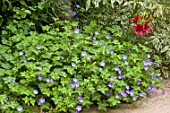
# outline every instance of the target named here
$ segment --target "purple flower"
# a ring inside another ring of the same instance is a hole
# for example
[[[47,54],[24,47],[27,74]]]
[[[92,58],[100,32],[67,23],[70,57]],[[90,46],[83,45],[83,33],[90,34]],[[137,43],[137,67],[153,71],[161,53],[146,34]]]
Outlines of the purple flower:
[[[89,55],[85,57],[88,59],[86,60],[90,60],[91,58],[91,56]]]
[[[109,92],[106,92],[106,95],[107,97],[111,95],[110,94]]]
[[[15,82],[15,78],[13,76],[12,81],[13,82]]]
[[[41,80],[42,80],[43,76],[42,75],[38,75],[38,79]]]
[[[161,95],[164,96],[165,94],[164,90],[163,92],[162,90]]]
[[[141,85],[142,81],[143,80],[138,80],[137,84],[140,85]]]
[[[71,66],[74,67],[76,66],[75,62],[71,62]]]
[[[130,89],[131,88],[127,85],[126,84],[126,89]]]
[[[24,59],[24,63],[28,62],[26,61],[28,60]]]
[[[154,77],[158,79],[159,77],[159,75],[158,77],[155,71],[154,73]]]
[[[110,53],[114,53],[114,52],[113,48],[111,51],[110,49]]]
[[[151,86],[148,86],[148,89],[151,90]]]
[[[115,66],[114,68],[117,72],[118,71],[120,70],[119,67],[119,66]]]
[[[147,59],[144,63],[145,66],[148,66],[153,64],[148,60]]]
[[[9,99],[7,98],[9,97],[6,97],[6,101],[7,103]]]
[[[106,70],[104,69],[106,68],[102,68],[102,71]]]
[[[144,66],[144,70],[148,71],[146,70],[148,70],[148,66]]]
[[[143,93],[141,92],[138,94],[141,96],[143,96]]]
[[[115,96],[116,98],[120,98],[120,94],[116,94]]]
[[[42,46],[38,45],[35,47],[39,50],[42,48],[40,47]]]
[[[100,66],[104,67],[105,66],[105,62],[103,61],[101,61],[100,64]]]
[[[108,35],[107,34],[105,38],[107,39],[110,39],[110,36]]]
[[[78,34],[80,31],[80,29],[76,28],[73,30],[75,31],[73,32]]]
[[[118,70],[118,74],[122,74],[122,71],[120,70]]]
[[[70,42],[68,42],[68,45],[70,45]]]
[[[160,64],[161,63],[156,62],[154,62],[154,66],[158,66],[159,68]]]
[[[64,60],[64,56],[60,56],[60,59]]]
[[[77,12],[76,14],[76,11],[73,11],[72,14],[74,16],[76,16]]]
[[[153,92],[149,91],[145,93],[147,93],[147,95],[151,95],[151,93]]]
[[[133,101],[136,101],[137,97],[135,96],[133,96]]]
[[[45,102],[45,98],[40,98],[39,100],[40,104],[44,103]]]
[[[80,5],[78,4],[75,5],[77,6],[75,7],[80,8]]]
[[[146,54],[147,58],[150,58],[151,57],[150,54]]]
[[[79,113],[80,112],[76,110],[75,113]]]
[[[127,92],[125,93],[130,94],[130,90],[129,89],[125,91]]]
[[[42,70],[42,66],[38,66],[38,69],[41,70]]]
[[[22,111],[23,109],[21,105],[20,104],[17,108],[18,111]]]
[[[122,74],[119,74],[118,77],[118,79],[122,79],[123,78]]]
[[[110,82],[108,83],[108,87],[110,87],[111,88],[113,84]]]
[[[152,79],[152,71],[150,74],[150,79]]]
[[[82,102],[84,101],[83,97],[79,96],[78,97],[79,102],[83,103]]]
[[[77,78],[73,78],[73,82],[78,82]]]
[[[92,92],[92,95],[94,95],[94,92]]]
[[[77,82],[72,82],[71,86],[73,87],[71,88],[75,88],[79,87],[79,83]]]
[[[134,95],[134,91],[132,89],[130,92],[130,95]]]
[[[23,51],[19,51],[19,55],[21,56],[25,54],[25,52]]]
[[[100,40],[99,45],[103,45],[103,42],[101,41]]]
[[[126,97],[127,93],[126,95],[126,92],[122,91],[121,94],[123,97]]]
[[[86,52],[84,51],[82,51],[81,54],[82,56],[86,56]]]
[[[154,87],[153,85],[151,88],[152,91],[155,91],[156,89],[155,85]]]
[[[126,65],[130,64],[126,61],[123,63]]]
[[[112,76],[110,76],[110,81],[114,81],[114,77]]]
[[[81,111],[82,109],[83,108],[79,105],[77,105],[76,108],[77,111]]]
[[[33,91],[34,94],[38,94],[38,90],[36,89],[34,90]]]
[[[96,37],[94,36],[91,38],[94,40],[96,40]]]
[[[127,55],[122,55],[123,60],[124,59],[127,59]]]
[[[51,82],[51,78],[46,78],[46,82]]]

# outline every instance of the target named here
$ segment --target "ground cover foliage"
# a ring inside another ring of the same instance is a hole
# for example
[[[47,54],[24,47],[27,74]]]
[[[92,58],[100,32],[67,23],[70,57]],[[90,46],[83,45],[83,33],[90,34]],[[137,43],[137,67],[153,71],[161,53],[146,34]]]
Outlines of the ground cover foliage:
[[[4,0],[0,2],[1,6],[2,6],[0,20],[1,18],[0,71],[0,88],[1,112],[7,113],[24,112],[32,113],[35,107],[39,108],[38,112],[49,112],[53,113],[58,112],[81,112],[82,109],[88,107],[93,104],[97,104],[99,109],[104,110],[108,107],[113,107],[123,102],[130,103],[145,97],[154,90],[158,88],[160,84],[159,80],[160,70],[167,73],[166,69],[162,68],[166,60],[164,54],[168,54],[169,48],[162,51],[153,49],[156,45],[146,47],[147,44],[152,42],[151,38],[158,36],[156,33],[160,33],[154,25],[159,19],[166,19],[162,21],[168,24],[167,19],[162,17],[158,19],[153,18],[153,20],[149,22],[149,26],[154,29],[150,31],[149,36],[134,35],[134,24],[130,23],[129,21],[138,14],[141,15],[145,15],[145,21],[149,19],[150,13],[148,8],[145,13],[134,12],[137,10],[132,10],[129,12],[130,16],[127,16],[128,9],[127,4],[133,4],[128,7],[131,7],[135,4],[140,4],[131,9],[140,9],[141,3],[129,1],[123,2],[118,1],[114,3],[109,4],[110,2],[98,5],[101,7],[93,8],[93,3],[87,7],[87,1],[80,2],[79,0],[72,2],[62,1],[58,0],[54,1],[36,1],[32,2],[28,1],[6,1]],[[151,12],[154,14],[159,14],[160,10]],[[103,10],[103,5],[107,5],[107,8]],[[166,34],[166,28],[161,28],[165,32]],[[168,40],[164,46],[168,45]],[[147,32],[146,28],[143,32]],[[140,11],[146,11],[144,9]]]

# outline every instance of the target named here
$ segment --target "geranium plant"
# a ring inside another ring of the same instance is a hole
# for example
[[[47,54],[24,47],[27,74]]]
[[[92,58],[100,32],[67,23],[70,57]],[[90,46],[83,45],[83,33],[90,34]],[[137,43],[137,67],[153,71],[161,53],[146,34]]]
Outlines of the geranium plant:
[[[155,69],[155,67],[159,66],[160,60],[156,55],[151,55],[152,50],[140,44],[134,45],[129,42],[124,42],[122,43],[115,39],[121,37],[120,28],[117,26],[107,27],[107,30],[101,29],[93,22],[89,25],[84,27],[84,29],[79,29],[78,22],[61,21],[56,18],[54,18],[55,23],[51,26],[42,26],[44,33],[40,34],[34,31],[29,31],[29,35],[25,36],[23,33],[19,33],[11,37],[3,38],[0,47],[1,51],[0,52],[0,98],[1,112],[8,113],[20,112],[27,113],[34,112],[35,108],[40,108],[36,111],[41,112],[49,111],[54,113],[63,112],[75,112],[77,113],[93,104],[97,103],[99,109],[105,110],[108,107],[112,107],[124,102],[133,102],[142,98],[159,86],[159,70]],[[52,27],[54,26],[60,26],[58,27]]]

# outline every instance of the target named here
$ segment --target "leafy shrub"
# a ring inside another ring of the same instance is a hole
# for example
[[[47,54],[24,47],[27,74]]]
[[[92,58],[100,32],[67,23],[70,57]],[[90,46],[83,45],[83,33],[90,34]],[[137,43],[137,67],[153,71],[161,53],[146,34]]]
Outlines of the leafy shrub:
[[[53,17],[57,17],[57,18],[61,17],[62,18],[67,19],[72,17],[70,11],[71,10],[70,7],[71,1],[65,0],[52,0],[54,1],[48,0],[45,1],[41,0],[1,0],[0,3],[0,31],[6,30],[7,34],[10,36],[14,35],[12,34],[14,33],[9,30],[10,25],[14,28],[14,27],[15,26],[10,24],[16,24],[16,20],[18,22],[24,22],[28,23],[28,21],[34,23],[34,26],[31,26],[26,24],[22,26],[20,26],[20,28],[25,29],[33,29],[40,33],[42,32],[42,30],[41,26],[47,25],[53,22]],[[2,36],[2,32],[0,33],[1,37],[4,37],[4,33]],[[27,32],[25,32],[26,34],[27,36]],[[16,27],[18,27],[17,25]]]
[[[118,25],[122,28],[121,29],[122,37],[118,40],[122,42],[131,40],[130,41],[135,44],[136,44],[136,42],[143,44],[148,47],[153,49],[155,54],[159,55],[162,61],[161,68],[161,72],[163,77],[168,77],[170,73],[170,67],[169,65],[170,61],[169,38],[169,22],[169,7],[170,2],[166,0],[136,0],[129,0],[119,4],[113,0],[115,4],[112,4],[109,0],[108,2],[97,0],[93,1],[89,0],[85,0],[87,1],[84,3],[81,3],[82,9],[77,10],[77,14],[76,18],[82,18],[78,20],[84,25],[88,23],[92,20],[92,21],[95,20],[100,27],[103,28],[107,26]],[[153,17],[151,22],[150,23],[150,24],[153,29],[153,31],[150,36],[145,37],[141,38],[138,37],[136,40],[136,36],[132,33],[131,25],[128,21],[129,19],[134,17],[136,14],[141,15],[145,13],[149,18],[149,15]],[[87,7],[87,12],[84,12]],[[86,2],[89,4],[84,5]],[[99,6],[97,7],[92,7],[93,6]],[[90,6],[91,3],[91,7]]]
[[[170,35],[169,37],[170,31],[170,23],[169,19],[170,11],[170,2],[168,1],[163,0],[161,3],[162,4],[158,7],[162,7],[159,9],[163,9],[162,10],[162,16],[160,16],[154,17],[152,24],[152,25],[154,28],[154,35],[150,37],[148,41],[146,42],[147,46],[149,46],[153,48],[155,52],[155,53],[159,55],[162,61],[161,70],[161,71],[163,75],[163,77],[168,78],[170,74],[170,44],[169,46],[170,39]],[[160,11],[161,11],[161,10],[158,10]],[[157,24],[158,23],[160,24]]]
[[[159,86],[159,71],[155,67],[159,66],[160,61],[158,56],[152,54],[152,50],[140,44],[134,45],[129,42],[119,42],[118,39],[121,35],[119,26],[106,27],[106,30],[101,29],[93,22],[88,26],[84,26],[84,29],[79,29],[77,22],[61,21],[54,19],[56,21],[53,25],[62,27],[63,31],[57,27],[49,26],[42,26],[44,33],[40,34],[34,31],[29,31],[29,35],[27,36],[20,32],[11,37],[3,38],[0,47],[1,51],[0,52],[0,94],[1,112],[10,113],[17,112],[17,110],[21,112],[33,112],[32,109],[37,106],[43,111],[64,112],[77,112],[81,111],[82,107],[88,107],[96,102],[99,108],[104,110],[108,107],[115,106],[122,102],[132,102],[146,96],[148,89],[153,90]]]

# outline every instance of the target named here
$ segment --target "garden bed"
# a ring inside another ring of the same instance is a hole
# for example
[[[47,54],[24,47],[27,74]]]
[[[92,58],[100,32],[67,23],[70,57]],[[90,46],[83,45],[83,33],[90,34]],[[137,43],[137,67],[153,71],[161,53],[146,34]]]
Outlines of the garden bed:
[[[170,79],[165,79],[167,80],[162,80],[162,84],[160,88],[161,89],[159,89],[155,91],[147,98],[143,99],[140,101],[134,104],[123,104],[118,107],[114,109],[109,108],[107,111],[107,113],[153,113],[151,112],[158,113],[170,113],[170,108],[169,110],[170,104]],[[89,109],[85,109],[82,113],[106,113],[106,111],[100,111],[96,109],[98,108],[94,106]]]

